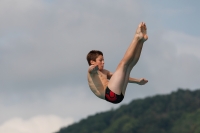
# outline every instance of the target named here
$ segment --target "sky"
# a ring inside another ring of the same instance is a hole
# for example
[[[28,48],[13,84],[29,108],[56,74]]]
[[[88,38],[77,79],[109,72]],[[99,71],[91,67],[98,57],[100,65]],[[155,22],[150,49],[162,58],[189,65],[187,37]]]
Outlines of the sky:
[[[112,1],[104,0],[67,0],[1,0],[0,3],[0,132],[13,133],[49,133],[57,131],[61,128],[94,114],[116,108],[128,103],[135,99],[148,97],[160,94],[168,94],[180,88],[193,90],[200,89],[199,75],[200,61],[200,25],[199,9],[200,1],[195,0],[193,1],[184,0],[180,1],[176,0],[161,1],[157,0],[145,1],[127,0],[123,1],[119,0]],[[149,80],[147,84],[143,86],[135,84],[129,84],[126,92],[125,99],[119,104],[115,105],[107,102],[96,97],[90,90],[87,83],[87,75],[88,65],[86,59],[87,53],[91,50],[101,50],[104,55],[106,69],[114,72],[117,66],[133,38],[136,29],[140,22],[145,22],[147,26],[147,31],[149,38],[144,44],[140,59],[132,71],[130,76],[136,78],[145,78]]]

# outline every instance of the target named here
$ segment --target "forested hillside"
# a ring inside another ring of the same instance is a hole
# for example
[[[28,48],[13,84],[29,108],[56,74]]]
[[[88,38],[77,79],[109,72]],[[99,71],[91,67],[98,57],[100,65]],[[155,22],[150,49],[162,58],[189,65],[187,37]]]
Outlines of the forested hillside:
[[[67,127],[63,128],[56,133],[200,133],[200,90],[192,91],[179,89],[179,90],[168,95],[159,95],[142,99],[134,100],[130,103],[122,106],[118,109],[96,114],[71,125]]]

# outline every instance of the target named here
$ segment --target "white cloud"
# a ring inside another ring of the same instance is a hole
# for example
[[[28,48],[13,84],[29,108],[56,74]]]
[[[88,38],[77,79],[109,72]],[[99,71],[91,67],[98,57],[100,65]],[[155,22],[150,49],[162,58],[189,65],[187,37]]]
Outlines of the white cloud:
[[[39,115],[41,116],[36,116],[26,120],[21,118],[15,118],[8,120],[1,125],[0,126],[0,132],[3,133],[52,133],[59,130],[61,127],[66,126],[74,122],[72,118],[60,118],[59,116],[53,115]]]
[[[28,1],[24,0],[15,1],[7,0],[9,1],[4,0],[0,2],[1,11],[0,16],[1,23],[0,28],[1,39],[0,42],[0,54],[1,52],[0,61],[0,74],[1,72],[0,81],[2,88],[25,88],[36,85],[40,86],[50,84],[52,83],[57,84],[66,82],[71,83],[69,80],[64,81],[63,79],[72,79],[71,81],[76,79],[75,77],[83,74],[87,66],[86,55],[91,49],[99,49],[109,53],[112,47],[118,47],[122,45],[123,37],[118,37],[127,29],[131,29],[127,26],[126,29],[120,27],[133,22],[133,25],[137,25],[136,18],[142,17],[136,13],[142,14],[139,8],[140,3],[130,1],[126,2],[117,1],[113,4],[107,1],[96,1],[98,2],[90,1],[85,2],[79,1],[80,2],[66,1],[55,1],[51,2],[36,0],[32,0]]]
[[[73,117],[74,121],[78,121],[81,119],[86,117],[86,116],[111,109],[111,107],[116,107],[120,105],[114,105],[107,102],[97,97],[90,91],[89,87],[83,87],[77,86],[73,85],[75,86],[71,86],[53,87],[48,89],[48,91],[46,90],[37,90],[37,89],[18,91],[10,91],[4,92],[0,94],[0,109],[1,107],[0,114],[0,118],[1,116],[0,123],[1,123],[16,116],[18,116],[24,118],[29,118],[33,116],[37,116],[39,114],[57,114],[61,117],[65,118],[69,116]]]
[[[170,43],[174,45],[177,50],[177,54],[179,55],[183,54],[187,54],[195,56],[199,58],[200,60],[200,37],[198,36],[194,36],[186,34],[186,33],[174,31],[167,31],[163,36],[163,40]]]
[[[200,56],[199,52],[200,48],[200,40],[198,36],[192,36],[181,32],[175,31],[164,30],[160,33],[153,33],[144,47],[139,65],[142,64],[142,70],[138,68],[139,71],[145,70],[146,74],[144,73],[150,81],[144,86],[153,89],[151,90],[145,89],[144,93],[148,93],[147,95],[153,92],[153,94],[157,93],[169,93],[174,90],[178,88],[184,88],[197,89],[200,85],[198,81],[199,79],[198,69],[200,68]]]
[[[162,33],[158,32],[166,27],[162,27],[164,22],[162,18],[158,20],[158,16],[167,17],[161,13],[169,10],[167,9],[163,11],[159,8],[144,6],[143,1],[139,2],[130,0],[124,1],[88,0],[90,1],[63,1],[29,0],[1,0],[0,3],[0,86],[0,109],[1,118],[0,123],[4,122],[31,123],[32,117],[38,114],[57,114],[63,118],[67,117],[68,115],[73,117],[75,121],[92,114],[110,109],[113,105],[106,102],[94,96],[87,86],[86,74],[87,70],[86,54],[92,49],[98,49],[104,52],[106,64],[106,69],[113,71],[119,62],[128,46],[133,36],[135,29],[139,22],[146,18],[149,35],[149,39],[145,44],[140,60],[133,70],[131,76],[136,77],[146,77],[150,82],[144,86],[130,85],[126,96],[123,102],[128,102],[137,97],[142,97],[163,92],[167,93],[179,87],[194,87],[199,86],[198,82],[199,76],[197,72],[200,67],[199,60],[199,38],[175,31],[163,31]],[[183,13],[178,10],[173,10],[170,14],[177,13],[175,14]],[[1,130],[5,129],[5,126],[1,126]],[[20,117],[16,119],[11,119],[16,116]],[[189,80],[185,75],[190,76]],[[29,120],[21,118],[31,118]],[[154,8],[155,12],[151,13]],[[43,116],[46,118],[50,116]]]

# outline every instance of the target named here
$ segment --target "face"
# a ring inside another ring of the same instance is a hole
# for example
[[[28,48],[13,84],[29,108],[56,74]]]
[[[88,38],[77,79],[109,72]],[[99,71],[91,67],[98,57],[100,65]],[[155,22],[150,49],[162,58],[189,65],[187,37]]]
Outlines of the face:
[[[94,65],[98,65],[99,70],[103,70],[104,66],[104,59],[102,55],[100,55],[96,58],[96,62],[92,61],[91,64]]]

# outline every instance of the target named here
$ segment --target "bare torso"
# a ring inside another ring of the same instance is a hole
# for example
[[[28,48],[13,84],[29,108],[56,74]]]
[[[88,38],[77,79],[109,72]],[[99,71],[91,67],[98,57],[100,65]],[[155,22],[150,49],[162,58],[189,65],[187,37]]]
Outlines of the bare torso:
[[[88,72],[88,83],[91,90],[96,96],[102,99],[105,99],[105,90],[107,86],[109,81],[108,78],[108,71],[103,69],[104,70],[100,71],[98,69],[97,73],[92,73],[92,74]]]

